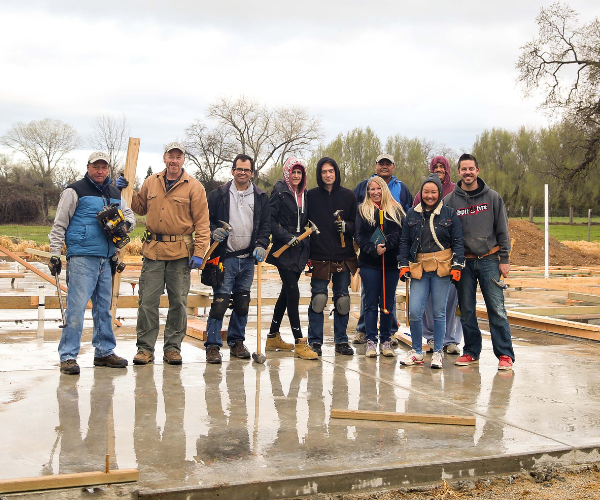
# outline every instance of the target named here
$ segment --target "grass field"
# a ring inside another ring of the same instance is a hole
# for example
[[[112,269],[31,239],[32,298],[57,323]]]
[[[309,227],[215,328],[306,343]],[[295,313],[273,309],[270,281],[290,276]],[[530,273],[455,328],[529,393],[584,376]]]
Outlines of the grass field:
[[[569,224],[569,217],[554,217],[550,216],[550,224]],[[573,223],[578,224],[587,224],[588,220],[587,217],[573,217]],[[533,217],[533,222],[536,224],[544,224],[544,217],[543,216],[539,217]],[[592,214],[591,223],[600,223],[600,216]],[[528,217],[524,217],[522,218],[528,220]]]
[[[51,225],[45,226],[13,225],[0,225],[0,235],[4,235],[13,238],[17,238],[21,240],[31,240],[39,244],[49,244],[48,235],[51,229]],[[145,229],[145,225],[137,223],[135,230],[130,235],[131,238],[137,237],[141,237]]]
[[[578,226],[572,225],[549,225],[549,229],[550,235],[561,241],[567,240],[570,241],[587,241],[588,235],[588,230],[587,225],[582,225]],[[600,226],[591,225],[591,241],[600,242]],[[536,224],[540,229],[544,231],[544,224]]]

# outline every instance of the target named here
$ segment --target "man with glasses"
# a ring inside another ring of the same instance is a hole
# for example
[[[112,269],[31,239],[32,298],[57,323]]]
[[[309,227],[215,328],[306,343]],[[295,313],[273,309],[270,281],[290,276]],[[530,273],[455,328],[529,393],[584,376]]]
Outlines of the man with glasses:
[[[233,179],[211,192],[208,201],[210,216],[210,227],[213,241],[220,242],[211,256],[211,263],[224,266],[224,274],[222,284],[213,287],[214,295],[207,324],[206,357],[208,363],[220,364],[222,341],[220,333],[225,313],[231,302],[233,310],[227,332],[227,343],[230,348],[230,358],[250,359],[250,353],[244,344],[247,319],[250,301],[250,289],[253,281],[255,261],[261,262],[265,260],[271,232],[271,220],[268,195],[251,182],[254,172],[254,159],[244,154],[239,154],[233,161],[232,171]],[[227,230],[222,223],[227,223]]]
[[[354,190],[358,204],[363,202],[366,195],[368,180],[372,177],[377,175],[386,181],[393,198],[399,203],[406,214],[413,204],[413,197],[406,185],[396,178],[393,174],[395,169],[395,165],[393,156],[388,154],[382,154],[377,157],[375,167],[375,173],[367,179],[359,183]],[[360,315],[356,329],[357,334],[353,341],[354,344],[366,344],[366,329],[364,319],[364,309],[361,297],[361,302]],[[392,325],[392,339],[393,345],[397,345],[394,335],[398,330],[398,326],[396,314],[396,303],[394,300],[390,311],[393,316]]]
[[[62,373],[72,375],[80,374],[80,368],[76,361],[80,348],[84,317],[88,301],[92,301],[94,366],[107,366],[113,368],[125,368],[129,362],[113,353],[116,344],[110,311],[112,295],[112,258],[117,249],[112,240],[106,236],[96,216],[106,206],[116,203],[126,219],[116,226],[113,234],[122,238],[135,227],[135,217],[108,176],[109,168],[109,156],[102,152],[93,152],[89,158],[84,178],[68,186],[61,195],[49,239],[52,256],[48,265],[52,276],[60,275],[62,266],[61,255],[64,240],[67,251],[67,265],[66,280],[69,290],[67,297],[66,322],[59,345],[60,367]]]
[[[143,264],[139,282],[139,306],[136,332],[138,351],[133,360],[135,365],[143,365],[154,362],[155,345],[159,331],[159,310],[160,298],[166,285],[169,307],[164,331],[163,362],[173,365],[182,365],[181,345],[187,329],[187,297],[190,286],[190,270],[200,267],[209,244],[208,208],[205,191],[201,183],[184,170],[185,147],[177,142],[172,142],[165,147],[163,158],[166,167],[162,172],[148,176],[138,193],[133,192],[132,207],[137,215],[146,215],[146,230],[143,247]],[[122,175],[117,181],[117,187],[122,189],[129,184]]]

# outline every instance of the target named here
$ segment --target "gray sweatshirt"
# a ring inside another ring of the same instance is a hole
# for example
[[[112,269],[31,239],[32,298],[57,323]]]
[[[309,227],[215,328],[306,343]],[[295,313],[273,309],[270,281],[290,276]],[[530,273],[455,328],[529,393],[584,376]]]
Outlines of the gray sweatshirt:
[[[456,209],[462,224],[465,252],[480,256],[485,254],[492,250],[495,246],[499,246],[500,250],[497,254],[500,258],[500,263],[509,264],[509,255],[511,247],[508,229],[508,220],[504,203],[499,194],[488,187],[483,180],[478,177],[477,181],[479,185],[483,185],[483,190],[475,196],[462,189],[462,181],[458,182],[454,190],[443,199],[444,204]]]
[[[229,234],[227,242],[227,248],[228,252],[233,252],[245,249],[250,246],[254,224],[254,187],[251,182],[245,191],[238,191],[233,181],[229,191],[230,198],[229,217],[229,223],[233,228]],[[242,259],[250,255],[249,254],[237,256]]]

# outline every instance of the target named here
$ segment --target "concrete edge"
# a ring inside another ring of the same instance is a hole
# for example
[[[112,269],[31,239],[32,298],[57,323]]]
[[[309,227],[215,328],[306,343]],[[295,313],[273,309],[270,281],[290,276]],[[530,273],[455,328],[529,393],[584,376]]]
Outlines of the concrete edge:
[[[600,445],[580,448],[566,447],[551,448],[543,451],[509,455],[501,455],[469,459],[412,464],[395,467],[374,468],[306,476],[298,476],[265,481],[229,483],[220,485],[153,490],[139,490],[138,497],[150,500],[213,500],[226,498],[230,500],[280,499],[325,493],[358,492],[363,490],[407,487],[438,482],[442,479],[452,481],[490,475],[508,475],[533,468],[537,465],[549,465],[567,466],[600,461]]]

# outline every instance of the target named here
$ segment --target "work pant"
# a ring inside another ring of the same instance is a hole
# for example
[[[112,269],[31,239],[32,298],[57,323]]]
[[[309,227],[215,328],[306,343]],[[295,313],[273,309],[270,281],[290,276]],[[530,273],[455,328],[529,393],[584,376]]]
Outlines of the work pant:
[[[366,339],[375,343],[380,342],[382,343],[390,341],[392,332],[392,326],[395,318],[391,312],[391,307],[396,301],[396,289],[399,277],[399,272],[395,269],[386,271],[385,276],[385,294],[386,300],[385,307],[390,311],[387,315],[383,311],[384,306],[383,299],[383,275],[382,270],[363,266],[360,269],[360,274],[363,285],[362,290],[361,303],[364,303],[364,312],[366,332]],[[381,311],[380,317],[379,336],[377,329],[377,320],[379,311]]]
[[[498,358],[503,355],[509,356],[514,362],[515,357],[513,349],[510,329],[504,304],[504,297],[503,290],[492,281],[492,279],[500,280],[499,262],[497,258],[467,259],[461,278],[457,286],[458,295],[464,338],[464,345],[463,354],[469,355],[478,360],[482,349],[482,339],[481,332],[478,326],[476,314],[476,291],[478,282],[484,299],[488,315],[489,325],[494,353]]]
[[[448,299],[446,305],[446,329],[443,344],[445,346],[452,344],[461,344],[463,333],[460,317],[456,315],[456,310],[458,302],[457,289],[452,283],[449,290]],[[432,299],[430,295],[426,305],[423,317],[423,337],[426,341],[433,339],[433,332],[434,324]]]
[[[289,270],[278,268],[279,275],[282,282],[282,287],[279,296],[275,305],[270,331],[270,333],[274,333],[279,332],[280,325],[287,308],[290,325],[295,339],[302,338],[299,311],[299,302],[300,296],[298,283],[301,273]]]
[[[159,308],[160,298],[166,286],[169,306],[164,332],[164,352],[172,350],[180,352],[182,341],[186,334],[187,324],[187,298],[190,287],[190,276],[189,259],[185,258],[174,260],[152,260],[144,257],[139,283],[139,306],[137,322],[137,347],[142,350],[153,353],[159,330]]]
[[[58,349],[61,362],[71,359],[76,359],[79,352],[85,311],[89,300],[92,301],[93,332],[92,343],[95,349],[94,357],[98,358],[108,356],[113,353],[116,343],[112,325],[112,317],[110,313],[112,294],[112,277],[109,258],[88,256],[73,256],[68,259],[66,277],[66,281],[70,291],[67,295],[66,326],[62,331],[61,338]]]

